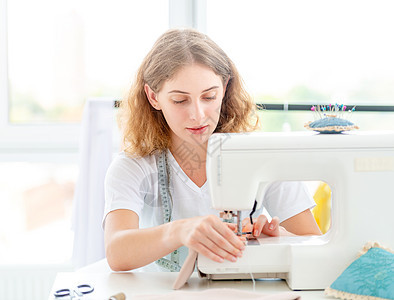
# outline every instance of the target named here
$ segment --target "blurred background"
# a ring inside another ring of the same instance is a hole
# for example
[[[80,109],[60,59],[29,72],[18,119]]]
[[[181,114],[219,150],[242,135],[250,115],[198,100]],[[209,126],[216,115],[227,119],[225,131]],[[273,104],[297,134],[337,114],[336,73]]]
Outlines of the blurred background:
[[[333,103],[372,108],[353,112],[347,116],[363,130],[394,130],[394,41],[392,37],[394,3],[389,0],[366,0],[362,1],[338,0],[273,0],[146,0],[142,1],[118,0],[36,0],[0,0],[0,259],[0,290],[8,285],[13,270],[27,270],[33,274],[38,270],[48,269],[48,287],[57,271],[73,269],[72,255],[74,238],[71,222],[75,185],[78,179],[81,126],[84,105],[89,98],[120,100],[127,90],[140,63],[159,35],[171,27],[193,27],[208,34],[234,61],[256,103],[264,104],[266,108],[260,111],[264,131],[304,130],[304,124],[315,118],[309,109],[290,110],[291,105],[312,105]]]

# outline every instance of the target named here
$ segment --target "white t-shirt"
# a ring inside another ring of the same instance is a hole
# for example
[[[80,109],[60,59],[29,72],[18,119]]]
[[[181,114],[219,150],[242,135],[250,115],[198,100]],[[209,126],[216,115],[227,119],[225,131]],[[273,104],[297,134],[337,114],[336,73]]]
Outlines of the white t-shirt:
[[[159,195],[158,174],[157,162],[158,156],[154,155],[138,158],[131,157],[122,152],[112,161],[105,179],[105,208],[103,222],[105,226],[105,217],[109,212],[119,209],[126,209],[134,211],[139,217],[139,228],[147,228],[163,224],[163,214]],[[185,174],[176,161],[170,151],[167,151],[170,179],[169,188],[173,202],[171,221],[191,217],[213,214],[218,216],[219,211],[212,209],[207,183],[199,187]],[[264,197],[263,205],[271,216],[277,216],[281,222],[305,210],[313,207],[315,203],[306,186],[300,182],[274,182],[268,189]],[[188,253],[181,250],[180,259],[181,265]],[[157,266],[145,270],[163,270]],[[249,212],[245,212],[244,217],[248,216]]]

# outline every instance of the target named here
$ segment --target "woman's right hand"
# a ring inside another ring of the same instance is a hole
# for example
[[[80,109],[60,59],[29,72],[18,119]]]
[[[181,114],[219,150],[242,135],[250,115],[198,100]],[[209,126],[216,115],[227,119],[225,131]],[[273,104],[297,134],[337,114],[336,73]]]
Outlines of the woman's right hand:
[[[223,262],[225,259],[234,262],[238,259],[236,258],[242,256],[242,251],[246,248],[240,237],[237,236],[234,232],[234,228],[235,224],[223,223],[218,216],[213,215],[196,217],[182,220],[179,234],[182,244],[217,262]]]

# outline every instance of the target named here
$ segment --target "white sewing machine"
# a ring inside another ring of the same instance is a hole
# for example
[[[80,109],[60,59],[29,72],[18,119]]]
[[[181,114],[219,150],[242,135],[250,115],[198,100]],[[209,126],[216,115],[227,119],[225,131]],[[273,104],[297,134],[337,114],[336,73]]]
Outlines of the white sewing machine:
[[[280,237],[258,238],[257,243],[249,243],[244,251],[243,257],[234,263],[228,261],[217,263],[199,254],[197,266],[200,275],[213,279],[251,278],[250,272],[256,278],[284,278],[292,290],[323,289],[329,286],[355,258],[367,241],[375,241],[394,250],[394,132],[366,132],[343,134],[317,134],[308,132],[304,133],[215,134],[208,140],[207,173],[213,208],[222,211],[232,211],[251,210],[257,198],[259,207],[266,187],[273,181],[324,181],[330,186],[332,193],[331,226],[329,231],[322,236],[302,237]]]

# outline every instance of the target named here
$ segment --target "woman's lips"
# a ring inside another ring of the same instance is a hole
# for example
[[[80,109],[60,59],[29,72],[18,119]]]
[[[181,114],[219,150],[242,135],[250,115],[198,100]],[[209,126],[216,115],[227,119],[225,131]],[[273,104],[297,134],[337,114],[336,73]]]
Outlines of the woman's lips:
[[[193,134],[200,134],[204,133],[208,126],[209,125],[207,125],[203,126],[194,128],[187,128],[187,130]]]

